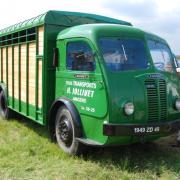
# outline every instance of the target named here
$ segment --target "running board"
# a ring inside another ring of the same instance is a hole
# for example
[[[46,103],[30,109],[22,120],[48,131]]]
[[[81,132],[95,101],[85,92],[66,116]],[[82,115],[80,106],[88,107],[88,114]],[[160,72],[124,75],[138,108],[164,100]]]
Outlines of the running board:
[[[88,139],[80,138],[76,138],[77,140],[83,144],[91,146],[104,146],[104,144],[100,143],[99,142]]]

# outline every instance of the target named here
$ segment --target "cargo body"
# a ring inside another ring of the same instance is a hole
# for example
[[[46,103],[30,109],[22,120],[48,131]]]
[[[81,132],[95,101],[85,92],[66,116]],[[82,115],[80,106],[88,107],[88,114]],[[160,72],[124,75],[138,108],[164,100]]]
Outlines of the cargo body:
[[[9,110],[15,111],[43,125],[48,126],[52,136],[56,138],[60,147],[66,152],[70,154],[77,154],[82,144],[99,146],[128,144],[136,142],[141,142],[153,140],[170,134],[180,129],[180,87],[178,86],[179,80],[176,73],[172,53],[166,41],[157,36],[132,27],[130,23],[118,20],[100,16],[78,13],[72,13],[57,11],[51,11],[47,13],[32,19],[0,31],[0,90],[5,93],[0,93],[0,104],[5,116],[9,115]]]
[[[2,40],[1,49],[0,47],[1,57],[1,81],[5,86],[8,98],[8,104],[10,108],[25,115],[37,120],[41,123],[43,123],[42,118],[42,74],[43,70],[42,66],[43,58],[43,51],[44,47],[43,42],[44,27],[42,26],[36,28],[31,28],[30,33],[25,30],[21,31],[22,35],[19,33],[14,33],[10,36],[8,40]],[[39,38],[36,41],[36,35]]]

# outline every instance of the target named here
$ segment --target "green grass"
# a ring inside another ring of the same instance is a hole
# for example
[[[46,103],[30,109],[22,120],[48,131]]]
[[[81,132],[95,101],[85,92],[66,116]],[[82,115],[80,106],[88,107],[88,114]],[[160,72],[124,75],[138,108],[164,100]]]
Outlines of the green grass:
[[[155,143],[151,143],[144,145],[137,145],[109,148],[91,148],[88,152],[86,156],[80,157],[70,157],[60,150],[57,145],[51,142],[46,128],[38,125],[28,120],[15,120],[7,121],[0,119],[0,180],[13,179],[21,180],[22,179],[32,180],[49,179],[71,179],[75,180],[86,179],[122,179],[126,180],[131,179],[165,179],[170,180],[180,179],[180,148],[173,148],[168,144],[172,143],[173,137]]]

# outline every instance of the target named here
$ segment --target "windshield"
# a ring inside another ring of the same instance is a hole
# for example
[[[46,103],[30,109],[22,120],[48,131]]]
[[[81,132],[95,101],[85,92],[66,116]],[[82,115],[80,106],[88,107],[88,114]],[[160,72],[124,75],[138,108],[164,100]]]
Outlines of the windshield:
[[[100,49],[107,67],[110,71],[124,71],[131,70],[146,69],[148,63],[144,45],[143,41],[135,39],[128,39],[110,38],[101,38],[99,41],[99,43]]]
[[[166,44],[156,41],[152,40],[148,40],[148,45],[151,55],[152,59],[154,64],[157,69],[162,71],[171,72],[171,73],[174,72],[173,63],[173,57],[169,48]]]

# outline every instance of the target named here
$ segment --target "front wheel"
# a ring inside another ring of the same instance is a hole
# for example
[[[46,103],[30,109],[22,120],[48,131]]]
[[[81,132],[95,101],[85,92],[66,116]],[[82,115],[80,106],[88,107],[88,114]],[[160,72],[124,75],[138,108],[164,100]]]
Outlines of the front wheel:
[[[57,142],[60,148],[65,152],[71,155],[78,155],[81,153],[82,153],[83,146],[76,138],[79,134],[80,133],[77,127],[76,126],[75,122],[69,110],[64,106],[61,106],[57,112],[57,113],[55,121],[55,130]]]

